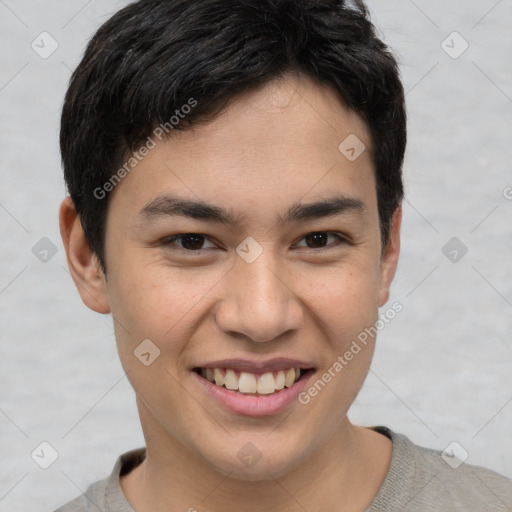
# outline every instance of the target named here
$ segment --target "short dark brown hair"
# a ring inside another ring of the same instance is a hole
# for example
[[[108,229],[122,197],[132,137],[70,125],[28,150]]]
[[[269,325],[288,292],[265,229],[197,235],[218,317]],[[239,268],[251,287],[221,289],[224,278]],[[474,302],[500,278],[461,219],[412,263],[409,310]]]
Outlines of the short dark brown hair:
[[[166,136],[171,136],[174,129],[183,130],[195,124],[213,119],[232,98],[273,79],[291,73],[304,74],[335,89],[342,100],[366,122],[372,139],[382,246],[387,244],[392,215],[403,199],[402,167],[406,143],[406,117],[403,89],[396,60],[387,47],[377,36],[363,1],[325,0],[139,0],[122,9],[101,26],[88,45],[83,58],[72,76],[62,112],[60,142],[66,185],[81,221],[87,239],[105,272],[104,241],[109,192],[128,155],[138,150],[158,126],[166,127]],[[176,124],[171,122],[193,98],[195,104]]]

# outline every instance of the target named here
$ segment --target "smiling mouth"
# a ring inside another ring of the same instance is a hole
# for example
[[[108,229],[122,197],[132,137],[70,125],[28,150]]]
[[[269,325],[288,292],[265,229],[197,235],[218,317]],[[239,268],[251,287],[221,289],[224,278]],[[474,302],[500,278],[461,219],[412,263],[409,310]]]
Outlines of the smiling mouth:
[[[248,372],[240,372],[233,369],[225,368],[195,368],[194,371],[203,378],[217,386],[239,394],[257,396],[278,394],[281,390],[292,386],[307,374],[314,372],[313,368],[306,369],[296,368],[291,368],[260,374],[256,374]]]

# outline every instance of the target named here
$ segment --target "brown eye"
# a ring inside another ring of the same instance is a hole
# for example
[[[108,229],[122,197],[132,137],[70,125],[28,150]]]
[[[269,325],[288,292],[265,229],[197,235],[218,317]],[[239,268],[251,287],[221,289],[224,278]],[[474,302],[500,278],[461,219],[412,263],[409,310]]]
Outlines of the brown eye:
[[[341,242],[346,242],[345,238],[334,233],[326,232],[314,232],[305,236],[302,240],[305,240],[307,244],[307,247],[314,249],[320,249],[338,245]],[[330,236],[338,240],[338,243],[331,243],[327,244]]]
[[[323,232],[318,232],[320,233],[313,233],[305,237],[305,239],[310,246],[313,245],[314,248],[317,248],[319,246],[324,247],[327,242],[328,238],[328,234]]]
[[[178,235],[165,239],[164,244],[167,245],[173,245],[176,241],[181,242],[181,245],[178,246],[179,248],[187,251],[196,252],[204,249],[203,245],[207,240],[207,236],[195,233],[187,233]]]

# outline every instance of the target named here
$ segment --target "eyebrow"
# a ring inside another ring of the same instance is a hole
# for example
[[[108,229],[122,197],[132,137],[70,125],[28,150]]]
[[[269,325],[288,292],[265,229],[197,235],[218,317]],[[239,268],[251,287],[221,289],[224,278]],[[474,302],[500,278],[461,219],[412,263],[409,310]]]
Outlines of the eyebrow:
[[[232,226],[239,226],[243,214],[235,216],[233,212],[216,205],[212,205],[200,200],[193,200],[166,194],[156,198],[144,206],[139,212],[139,216],[147,220],[162,217],[177,216]],[[344,195],[337,195],[316,202],[303,204],[299,201],[292,204],[285,213],[279,216],[279,222],[290,223],[318,219],[335,216],[346,213],[364,213],[367,208],[361,199]]]

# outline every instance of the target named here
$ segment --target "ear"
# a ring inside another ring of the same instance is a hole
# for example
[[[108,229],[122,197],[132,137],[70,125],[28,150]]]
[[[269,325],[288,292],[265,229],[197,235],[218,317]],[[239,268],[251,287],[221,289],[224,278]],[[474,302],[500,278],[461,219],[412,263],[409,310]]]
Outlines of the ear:
[[[391,222],[390,232],[388,237],[388,241],[381,259],[381,285],[378,300],[378,307],[382,306],[388,301],[390,286],[395,274],[398,262],[400,250],[400,231],[402,216],[402,209],[401,204],[395,211],[392,217]]]
[[[105,314],[110,312],[105,274],[101,268],[98,258],[91,248],[84,234],[79,216],[70,197],[66,197],[60,206],[59,215],[60,230],[70,272],[74,282],[83,301],[90,309],[99,313]]]

